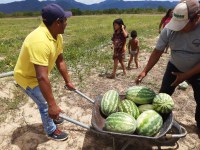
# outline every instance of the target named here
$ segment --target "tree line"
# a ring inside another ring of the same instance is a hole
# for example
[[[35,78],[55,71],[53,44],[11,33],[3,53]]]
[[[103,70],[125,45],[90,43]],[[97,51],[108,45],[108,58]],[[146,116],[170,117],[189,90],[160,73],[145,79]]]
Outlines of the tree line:
[[[164,13],[168,10],[166,8],[159,6],[161,7],[155,8],[157,9],[149,8],[140,8],[122,9],[117,9],[117,8],[101,10],[81,10],[77,8],[71,10],[74,16],[87,15],[95,15],[112,14],[142,14],[146,13],[149,14]],[[26,12],[15,12],[10,14],[6,14],[2,12],[0,12],[0,18],[11,17],[33,17],[40,16],[41,14],[41,12],[37,11],[36,12],[28,11]]]

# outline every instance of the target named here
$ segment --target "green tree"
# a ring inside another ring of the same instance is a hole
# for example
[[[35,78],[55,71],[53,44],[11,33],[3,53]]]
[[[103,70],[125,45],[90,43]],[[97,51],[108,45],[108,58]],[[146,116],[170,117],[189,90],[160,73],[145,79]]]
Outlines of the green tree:
[[[74,16],[75,15],[82,15],[82,11],[78,8],[73,8],[75,9],[71,9],[71,10]]]
[[[166,8],[165,8],[161,6],[159,6],[157,10],[159,11],[157,12],[166,12],[167,11]]]
[[[0,12],[0,18],[3,18],[7,15],[2,12]]]

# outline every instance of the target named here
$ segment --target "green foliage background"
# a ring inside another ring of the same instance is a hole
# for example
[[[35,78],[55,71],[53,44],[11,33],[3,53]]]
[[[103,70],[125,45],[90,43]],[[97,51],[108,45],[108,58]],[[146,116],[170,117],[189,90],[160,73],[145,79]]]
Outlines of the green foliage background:
[[[64,56],[70,70],[79,74],[82,72],[82,74],[89,73],[91,69],[96,68],[99,72],[106,71],[112,67],[112,51],[110,48],[111,41],[111,37],[113,33],[113,29],[112,24],[114,19],[118,18],[122,18],[127,28],[128,32],[134,29],[138,31],[138,37],[140,41],[140,45],[141,51],[148,51],[152,50],[147,40],[155,38],[158,34],[158,26],[161,19],[162,15],[155,15],[143,14],[139,15],[131,14],[116,14],[114,15],[99,15],[79,16],[75,16],[68,19],[68,24],[64,34]],[[28,18],[0,18],[0,23],[0,72],[7,72],[13,70],[17,60],[21,47],[26,36],[37,27],[40,25],[41,21],[40,17],[30,17]],[[56,73],[56,70],[53,71]]]

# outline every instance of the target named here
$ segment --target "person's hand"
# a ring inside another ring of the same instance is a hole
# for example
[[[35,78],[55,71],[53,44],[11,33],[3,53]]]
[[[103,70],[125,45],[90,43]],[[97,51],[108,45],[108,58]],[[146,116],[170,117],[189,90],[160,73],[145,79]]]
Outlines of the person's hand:
[[[171,86],[175,86],[176,87],[177,86],[184,81],[185,81],[185,78],[184,73],[174,72],[171,73],[176,76],[176,80],[171,84]]]
[[[66,84],[67,88],[70,90],[75,90],[75,86],[70,82],[69,82],[67,83]]]
[[[61,107],[59,107],[55,104],[56,105],[49,105],[48,109],[48,113],[50,117],[50,118],[55,119],[53,120],[59,119],[59,113],[63,111],[59,108]]]
[[[135,80],[136,85],[138,85],[146,75],[146,73],[145,72],[141,72],[137,78]]]
[[[124,26],[123,24],[121,27],[123,31],[125,27]]]

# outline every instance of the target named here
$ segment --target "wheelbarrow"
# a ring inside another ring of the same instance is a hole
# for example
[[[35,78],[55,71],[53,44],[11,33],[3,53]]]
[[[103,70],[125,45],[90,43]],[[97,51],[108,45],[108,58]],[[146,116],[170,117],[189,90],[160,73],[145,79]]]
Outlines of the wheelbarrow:
[[[124,150],[130,145],[132,141],[136,140],[143,141],[147,141],[156,143],[158,145],[168,145],[176,143],[179,139],[185,137],[187,133],[186,129],[177,123],[173,118],[173,113],[171,113],[163,117],[164,122],[162,127],[160,131],[157,135],[153,137],[145,136],[134,134],[127,134],[112,132],[104,130],[104,126],[106,117],[102,114],[100,109],[100,105],[102,98],[102,96],[98,96],[95,100],[95,101],[90,98],[78,90],[73,90],[74,92],[83,97],[94,105],[92,113],[91,125],[87,125],[71,118],[62,113],[58,115],[65,120],[70,122],[74,124],[96,133],[101,134],[107,136],[111,136],[113,140],[113,149],[115,149],[115,139],[118,138],[122,138],[127,141],[126,142],[121,149]],[[125,96],[124,95],[120,95],[121,99],[125,98]],[[66,85],[65,88],[67,89]]]
[[[123,145],[122,150],[124,150],[130,145],[133,140],[137,140],[141,141],[143,140],[152,142],[156,142],[157,144],[164,145],[168,145],[176,142],[181,138],[186,137],[187,133],[186,129],[177,123],[173,118],[173,114],[172,111],[169,115],[163,116],[164,122],[162,127],[160,131],[156,136],[152,137],[139,135],[133,134],[125,134],[113,132],[111,132],[104,130],[105,119],[106,119],[104,115],[101,113],[100,109],[100,105],[102,98],[102,96],[98,96],[95,101],[90,98],[78,90],[72,90],[81,96],[83,97],[94,105],[92,113],[92,117],[91,124],[93,125],[87,125],[71,118],[62,113],[59,114],[60,117],[74,124],[79,126],[96,133],[104,135],[111,136],[113,139],[113,149],[115,150],[115,138],[120,138],[127,139],[127,142]],[[12,70],[11,72],[0,74],[0,78],[10,76],[14,75]],[[122,100],[125,96],[124,95],[120,95],[120,96]],[[65,88],[67,89],[66,85]]]

